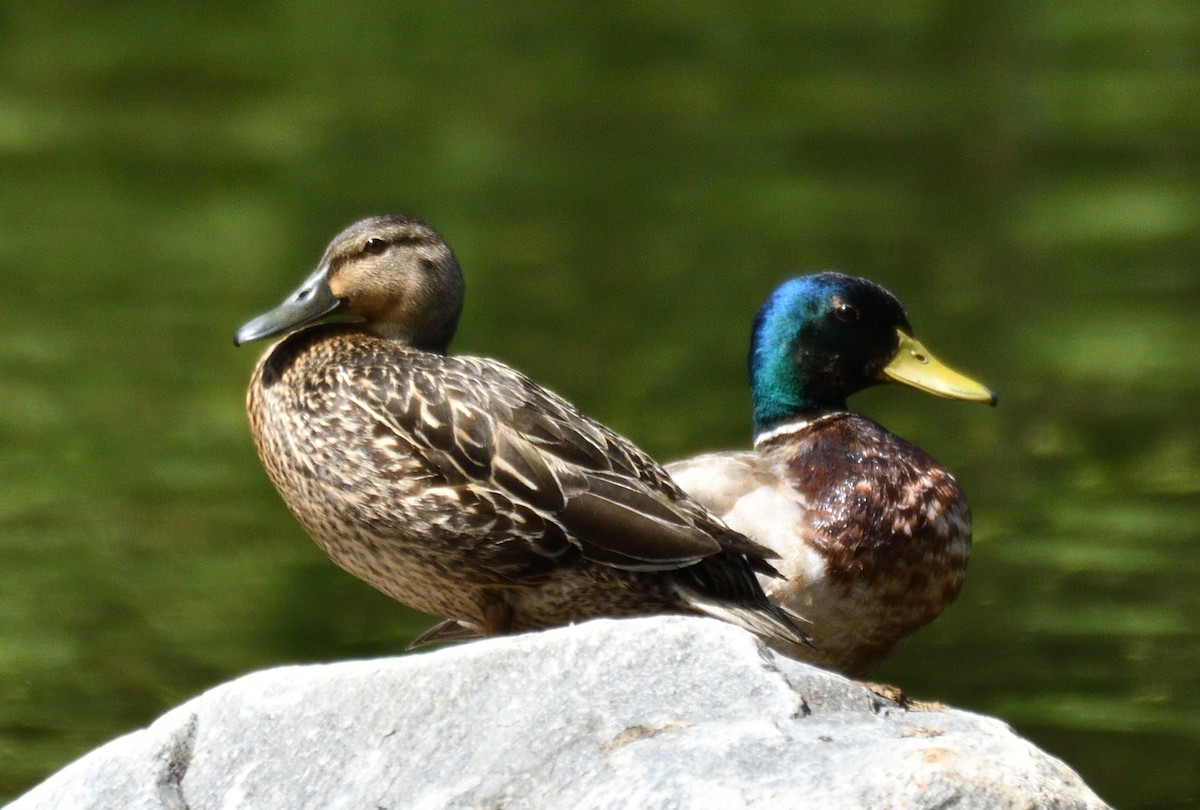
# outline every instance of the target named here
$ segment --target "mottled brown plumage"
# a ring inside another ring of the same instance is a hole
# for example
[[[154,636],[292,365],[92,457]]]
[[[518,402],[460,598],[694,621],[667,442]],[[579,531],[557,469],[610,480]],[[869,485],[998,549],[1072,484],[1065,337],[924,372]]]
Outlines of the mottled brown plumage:
[[[854,676],[865,675],[916,630],[936,618],[961,590],[971,544],[971,516],[965,499],[953,476],[928,454],[870,420],[846,410],[846,397],[864,387],[881,381],[903,382],[946,397],[995,402],[991,391],[942,366],[914,339],[900,304],[883,288],[860,279],[829,273],[792,280],[778,289],[756,318],[751,361],[757,437],[752,451],[707,454],[666,467],[683,488],[739,531],[777,552],[782,578],[762,580],[769,599],[808,618],[813,646],[776,645],[792,656]]]
[[[341,567],[405,604],[488,633],[547,627],[596,617],[688,612],[718,616],[773,638],[804,644],[804,634],[786,613],[767,602],[753,573],[773,574],[764,549],[730,529],[690,498],[641,450],[521,374],[493,360],[445,355],[461,307],[463,287],[458,265],[440,237],[428,226],[407,216],[385,216],[358,222],[335,237],[313,275],[280,307],[246,324],[234,339],[241,344],[346,311],[362,321],[311,325],[283,339],[260,361],[249,386],[248,409],[252,433],[265,468],[287,505],[320,547]]]

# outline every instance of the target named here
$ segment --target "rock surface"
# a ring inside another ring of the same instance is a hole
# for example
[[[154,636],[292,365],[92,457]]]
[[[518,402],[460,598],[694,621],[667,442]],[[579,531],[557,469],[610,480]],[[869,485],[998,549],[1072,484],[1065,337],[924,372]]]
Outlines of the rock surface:
[[[271,669],[224,684],[168,712],[147,728],[116,739],[65,768],[11,804],[13,810],[61,808],[206,810],[210,808],[646,808],[911,808],[1106,807],[1070,768],[1017,737],[998,720],[940,707],[909,710],[839,676],[780,657],[740,629],[708,619],[662,617],[623,621],[604,620],[537,634],[495,639],[399,658]]]

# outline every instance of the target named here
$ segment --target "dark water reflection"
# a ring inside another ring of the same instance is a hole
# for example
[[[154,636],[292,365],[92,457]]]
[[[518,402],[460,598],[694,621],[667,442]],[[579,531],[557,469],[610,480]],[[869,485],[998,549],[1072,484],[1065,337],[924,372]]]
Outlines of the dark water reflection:
[[[998,715],[1071,764],[1106,798],[1122,807],[1173,807],[1198,802],[1200,479],[1195,410],[1200,362],[1199,62],[1200,11],[1184,1],[1117,6],[1092,0],[1038,5],[920,3],[845,11],[834,3],[735,8],[712,2],[608,6],[603,15],[536,1],[483,10],[473,4],[303,4],[250,10],[230,3],[187,9],[143,1],[109,13],[46,5],[0,12],[0,481],[0,795],[12,795],[72,757],[213,684],[263,665],[395,653],[423,623],[327,564],[285,512],[257,467],[240,406],[254,351],[229,347],[231,329],[291,289],[335,230],[361,214],[403,209],[429,218],[454,245],[468,273],[469,297],[457,350],[503,357],[666,459],[749,441],[743,358],[750,314],[785,275],[830,266],[870,275],[898,292],[927,346],[1002,392],[996,411],[890,390],[867,391],[856,405],[937,455],[959,474],[975,508],[978,543],[962,600],[877,673],[914,694]]]

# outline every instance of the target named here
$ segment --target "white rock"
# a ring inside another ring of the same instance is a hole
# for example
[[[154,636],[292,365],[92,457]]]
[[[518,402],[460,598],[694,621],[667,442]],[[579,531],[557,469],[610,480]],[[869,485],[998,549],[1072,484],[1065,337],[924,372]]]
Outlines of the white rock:
[[[846,679],[779,656],[740,629],[708,619],[659,617],[635,620],[597,621],[543,633],[489,640],[402,658],[279,668],[252,674],[213,689],[167,713],[149,727],[112,741],[57,773],[10,805],[13,810],[80,808],[203,810],[210,808],[344,808],[358,810],[381,808],[911,808],[1106,807],[1069,767],[1016,736],[999,720],[950,709],[907,710]]]

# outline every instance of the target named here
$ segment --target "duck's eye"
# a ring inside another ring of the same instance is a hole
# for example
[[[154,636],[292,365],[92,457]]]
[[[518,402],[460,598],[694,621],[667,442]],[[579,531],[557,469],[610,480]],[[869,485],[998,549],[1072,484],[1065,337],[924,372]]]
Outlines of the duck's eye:
[[[835,303],[833,310],[834,317],[840,322],[844,324],[850,324],[856,322],[859,318],[859,313],[858,309],[848,303],[839,301]]]
[[[371,255],[380,255],[386,251],[389,243],[384,239],[376,237],[372,237],[365,242],[363,249],[364,252]]]

